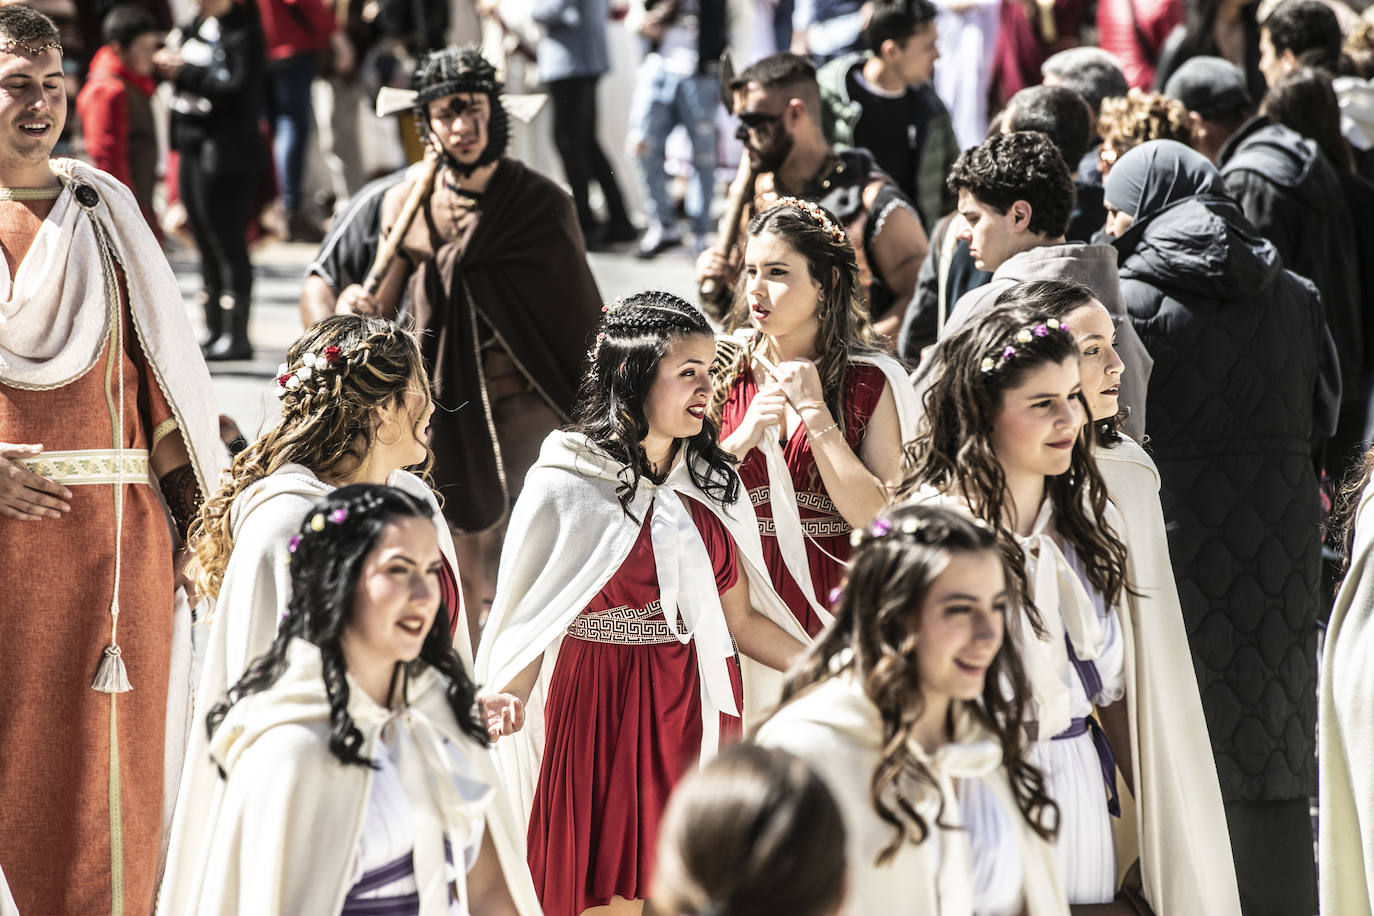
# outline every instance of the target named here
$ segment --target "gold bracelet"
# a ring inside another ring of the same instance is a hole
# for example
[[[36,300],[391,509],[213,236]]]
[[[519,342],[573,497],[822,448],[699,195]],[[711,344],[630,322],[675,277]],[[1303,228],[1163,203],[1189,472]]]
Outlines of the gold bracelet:
[[[820,431],[815,433],[808,432],[808,439],[811,441],[815,441],[829,433],[829,432],[838,428],[838,422],[834,422],[827,427]]]
[[[819,400],[812,400],[803,402],[797,405],[795,409],[798,416],[803,411],[807,409],[824,409],[826,406],[824,402]]]

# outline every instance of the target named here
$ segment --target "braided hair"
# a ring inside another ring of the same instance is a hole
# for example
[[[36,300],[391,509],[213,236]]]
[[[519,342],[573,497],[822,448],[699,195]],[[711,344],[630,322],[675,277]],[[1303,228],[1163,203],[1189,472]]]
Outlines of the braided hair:
[[[395,520],[411,518],[430,519],[430,507],[417,497],[392,487],[356,483],[334,491],[311,510],[293,541],[290,562],[292,596],[270,649],[250,664],[242,678],[230,689],[226,700],[213,707],[205,720],[211,739],[234,703],[274,685],[286,668],[289,643],[297,637],[316,645],[321,653],[324,686],[330,709],[329,749],[344,765],[376,766],[360,752],[364,738],[347,709],[350,693],[340,640],[356,615],[355,591],[363,566],[379,542],[386,526]],[[433,668],[447,681],[446,697],[461,731],[483,747],[490,740],[476,710],[476,689],[449,640],[451,610],[441,603],[416,661],[396,665],[403,701],[406,678],[426,666]]]
[[[403,404],[407,392],[417,388],[429,392],[419,347],[411,336],[388,319],[356,315],[334,315],[314,324],[291,346],[274,386],[281,399],[281,419],[235,458],[220,488],[206,500],[190,529],[189,540],[195,552],[189,571],[203,594],[218,596],[233,545],[230,510],[241,492],[288,464],[300,464],[322,478],[341,478],[361,465],[373,449],[378,407]],[[307,367],[307,355],[315,365]]]
[[[448,168],[466,177],[476,170],[497,160],[505,153],[509,139],[509,118],[500,98],[504,86],[497,78],[495,67],[483,57],[475,44],[460,47],[452,46],[431,52],[423,58],[412,77],[411,87],[416,93],[414,113],[415,127],[423,144],[435,150]],[[429,103],[459,93],[484,93],[488,96],[490,109],[487,143],[481,155],[470,165],[460,164],[445,148],[430,128]]]
[[[604,315],[581,383],[571,432],[580,432],[622,465],[617,495],[627,516],[641,477],[661,484],[662,478],[653,472],[642,444],[650,429],[644,407],[662,360],[675,339],[693,335],[713,336],[712,328],[698,309],[676,296],[659,290],[635,294],[603,309]],[[717,425],[707,416],[699,433],[678,443],[686,448],[688,469],[693,481],[704,493],[721,504],[735,501],[741,484],[733,469],[734,459],[717,445]]]
[[[822,297],[817,314],[818,326],[815,362],[827,407],[844,429],[843,394],[846,370],[854,356],[885,353],[859,296],[856,253],[836,217],[820,205],[787,197],[752,218],[746,229],[748,239],[771,233],[805,258],[811,279],[821,285]],[[779,357],[767,336],[757,329],[715,378],[715,387],[707,414],[719,425],[725,403],[737,379],[750,368],[755,353],[761,352],[776,362]],[[744,282],[738,284],[735,302],[725,328],[731,332],[751,326]]]

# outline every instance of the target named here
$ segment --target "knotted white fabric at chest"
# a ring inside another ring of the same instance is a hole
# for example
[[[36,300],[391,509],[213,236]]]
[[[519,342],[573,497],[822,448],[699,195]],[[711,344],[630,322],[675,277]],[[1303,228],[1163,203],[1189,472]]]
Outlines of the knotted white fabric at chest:
[[[1027,536],[1015,535],[1022,552],[1033,599],[1046,633],[1042,638],[1033,632],[1023,615],[1013,615],[1012,624],[1035,701],[1039,739],[1047,739],[1065,730],[1071,723],[1070,700],[1071,694],[1066,676],[1070,667],[1065,642],[1066,634],[1078,658],[1083,661],[1096,660],[1102,648],[1103,631],[1094,606],[1083,585],[1048,530],[1053,511],[1052,501],[1047,497],[1042,503],[1031,532]]]

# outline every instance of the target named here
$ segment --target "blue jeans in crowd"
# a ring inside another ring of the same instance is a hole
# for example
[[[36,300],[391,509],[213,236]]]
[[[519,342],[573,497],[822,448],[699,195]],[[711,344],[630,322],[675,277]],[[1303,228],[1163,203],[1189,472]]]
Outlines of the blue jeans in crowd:
[[[629,124],[634,135],[644,143],[638,159],[646,192],[646,207],[650,219],[671,232],[675,224],[674,209],[668,193],[668,177],[665,170],[666,146],[669,135],[679,123],[687,130],[693,150],[693,173],[685,204],[694,231],[699,236],[711,231],[710,203],[714,187],[716,156],[714,119],[719,96],[719,77],[698,75],[686,76],[667,71],[657,53],[645,57],[638,75]]]
[[[267,111],[274,135],[274,163],[280,185],[280,195],[288,215],[299,207],[307,145],[313,120],[311,88],[317,69],[317,56],[312,52],[299,54],[269,63],[268,71]]]

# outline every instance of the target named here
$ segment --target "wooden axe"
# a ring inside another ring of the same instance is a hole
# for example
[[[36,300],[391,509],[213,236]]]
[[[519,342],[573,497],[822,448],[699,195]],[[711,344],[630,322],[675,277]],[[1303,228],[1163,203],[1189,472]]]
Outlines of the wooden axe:
[[[375,258],[362,284],[364,290],[370,296],[375,296],[385,275],[396,257],[402,241],[419,210],[431,193],[440,165],[440,156],[432,150],[426,153],[423,169],[404,204],[392,229],[379,245]]]
[[[718,227],[718,238],[715,248],[723,257],[728,257],[738,241],[740,219],[747,203],[752,198],[755,175],[747,150],[742,150],[737,174]],[[699,300],[704,310],[720,321],[728,310],[729,286],[712,278],[706,278],[699,287]],[[733,93],[730,86],[736,77],[728,47],[721,56],[720,98],[728,113],[734,114]]]

